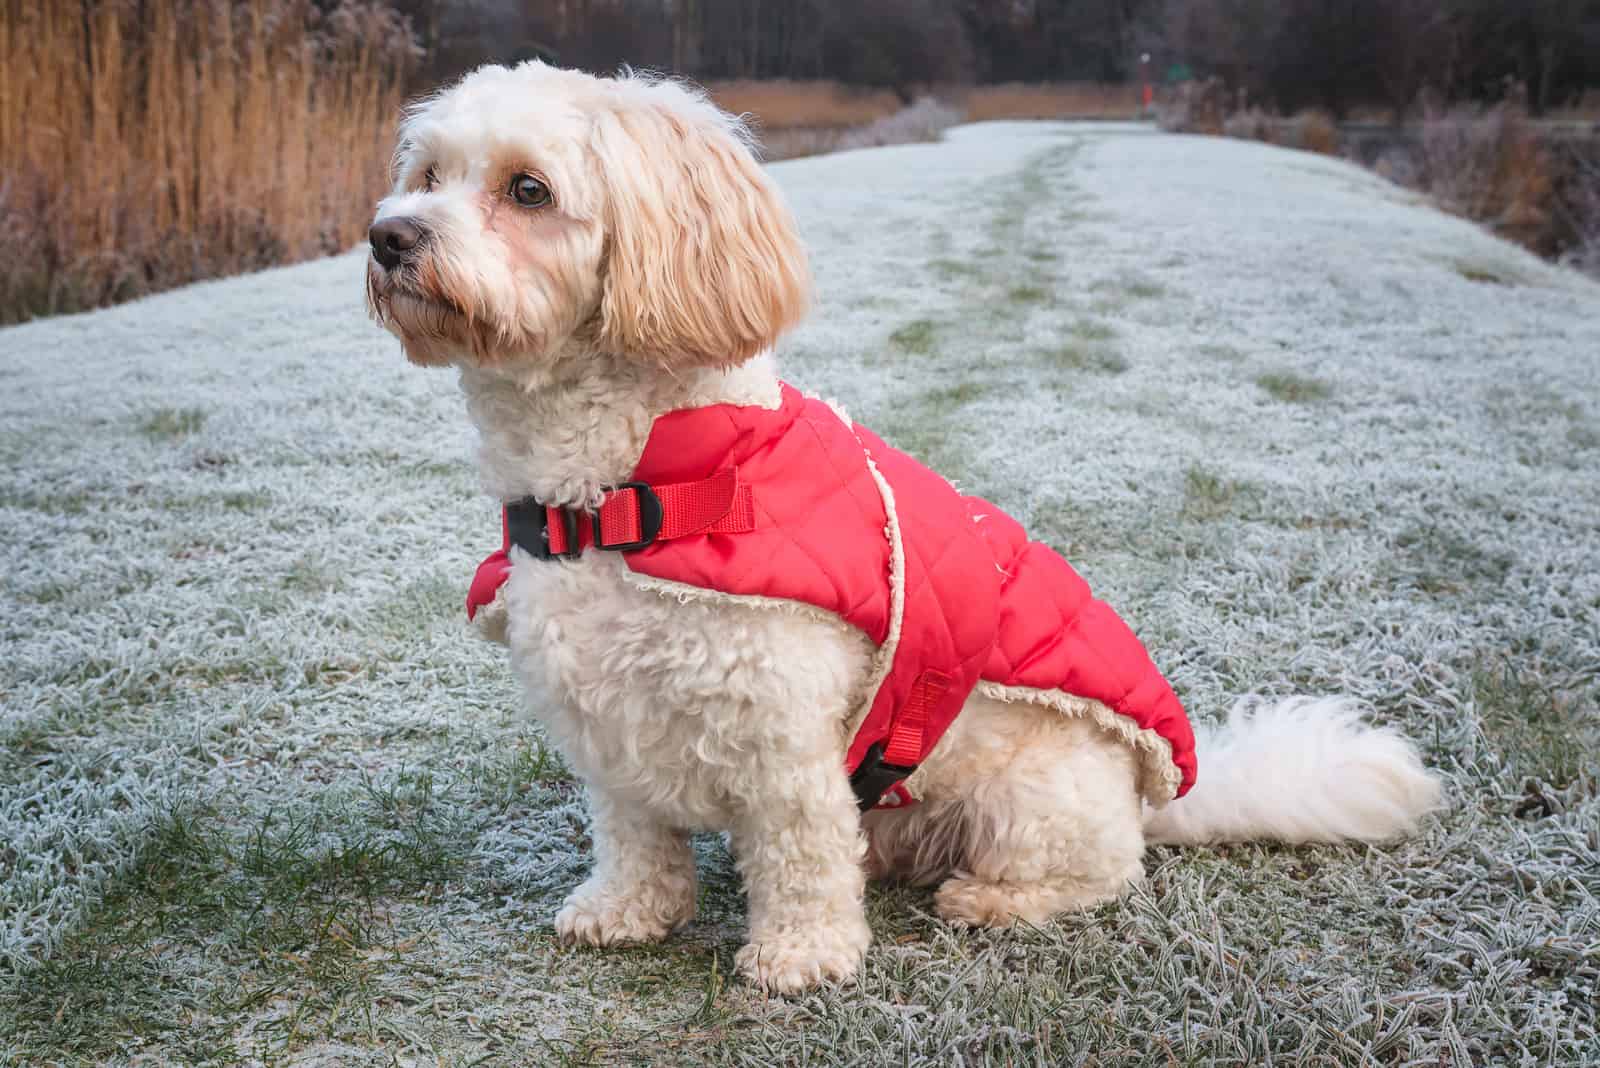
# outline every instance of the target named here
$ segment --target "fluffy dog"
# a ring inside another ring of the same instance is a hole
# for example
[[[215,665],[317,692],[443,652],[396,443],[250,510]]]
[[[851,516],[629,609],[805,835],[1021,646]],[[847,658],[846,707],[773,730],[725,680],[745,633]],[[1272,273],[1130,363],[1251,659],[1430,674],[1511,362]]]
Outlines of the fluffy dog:
[[[697,878],[687,835],[696,828],[726,830],[749,896],[749,937],[737,965],[752,980],[781,993],[852,976],[871,938],[862,905],[868,874],[937,883],[936,911],[955,924],[1033,923],[1115,898],[1140,877],[1146,842],[1382,840],[1406,832],[1437,802],[1438,786],[1402,738],[1361,726],[1345,702],[1297,700],[1243,715],[1199,742],[1203,781],[1186,799],[1160,810],[1141,802],[1136,756],[1104,719],[977,691],[919,772],[921,805],[860,815],[843,764],[853,714],[874,684],[874,643],[838,618],[727,597],[675,598],[636,581],[617,553],[592,552],[565,562],[533,561],[514,551],[509,579],[487,623],[505,640],[534,710],[590,792],[595,868],[554,918],[561,939],[598,946],[659,940],[694,916]],[[634,470],[655,419],[668,411],[717,404],[777,406],[780,385],[768,350],[807,310],[810,275],[792,217],[736,120],[681,83],[637,74],[607,80],[531,62],[513,69],[488,66],[412,109],[402,126],[393,192],[378,205],[366,278],[370,309],[417,365],[456,367],[480,441],[478,460],[488,490],[501,499],[590,508]]]

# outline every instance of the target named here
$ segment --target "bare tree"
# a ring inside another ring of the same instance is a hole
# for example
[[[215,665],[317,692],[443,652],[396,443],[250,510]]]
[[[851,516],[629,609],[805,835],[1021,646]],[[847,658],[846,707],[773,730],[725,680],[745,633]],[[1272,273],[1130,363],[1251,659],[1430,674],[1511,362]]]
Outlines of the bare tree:
[[[1436,0],[1392,0],[1380,6],[1374,68],[1377,90],[1383,97],[1397,121],[1403,120],[1426,87],[1442,88],[1451,81],[1450,59],[1452,38],[1450,9]]]

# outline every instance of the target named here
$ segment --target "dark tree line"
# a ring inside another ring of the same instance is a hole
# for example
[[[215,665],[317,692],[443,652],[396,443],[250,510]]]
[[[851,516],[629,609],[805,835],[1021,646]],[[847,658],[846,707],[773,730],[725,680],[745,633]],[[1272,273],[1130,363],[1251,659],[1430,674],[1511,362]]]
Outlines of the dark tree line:
[[[1313,105],[1341,113],[1358,104],[1409,108],[1425,88],[1445,99],[1496,99],[1512,81],[1525,84],[1534,111],[1558,105],[1584,87],[1600,85],[1600,0],[394,0],[413,20],[435,78],[445,78],[486,59],[544,58],[604,72],[625,63],[703,78],[823,78],[910,91],[934,83],[1070,80],[1125,81],[1138,77],[1146,53],[1157,81],[1216,75],[1260,104],[1292,110]]]
[[[1290,110],[1316,105],[1341,114],[1357,104],[1382,104],[1402,113],[1426,90],[1443,100],[1499,99],[1513,83],[1526,86],[1529,104],[1536,113],[1558,105],[1585,88],[1600,85],[1600,3],[1595,0],[1166,0],[1161,38],[1165,55],[1201,74],[1214,74],[1259,102]]]

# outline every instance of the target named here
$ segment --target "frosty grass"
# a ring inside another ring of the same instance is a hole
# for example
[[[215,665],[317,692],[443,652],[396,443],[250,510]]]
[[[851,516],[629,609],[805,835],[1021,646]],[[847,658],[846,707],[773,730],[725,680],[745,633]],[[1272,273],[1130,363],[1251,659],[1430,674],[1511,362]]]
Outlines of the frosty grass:
[[[500,537],[494,504],[477,492],[464,413],[450,374],[413,370],[361,310],[360,252],[0,332],[0,1064],[1299,1064],[1600,1064],[1595,1015],[1600,952],[1600,290],[1345,164],[1250,143],[1159,135],[1136,127],[1040,124],[957,127],[944,143],[853,152],[776,165],[814,252],[819,311],[779,352],[787,374],[1025,520],[1133,622],[1199,720],[1244,694],[1351,693],[1415,738],[1449,782],[1449,811],[1399,847],[1152,849],[1149,882],[1126,900],[1037,929],[968,934],[935,921],[927,891],[875,887],[868,903],[877,940],[855,987],[773,1001],[728,978],[744,905],[721,839],[702,836],[700,918],[661,947],[619,951],[558,950],[549,921],[589,863],[581,793],[522,707],[500,650],[465,633],[461,599],[475,563]]]

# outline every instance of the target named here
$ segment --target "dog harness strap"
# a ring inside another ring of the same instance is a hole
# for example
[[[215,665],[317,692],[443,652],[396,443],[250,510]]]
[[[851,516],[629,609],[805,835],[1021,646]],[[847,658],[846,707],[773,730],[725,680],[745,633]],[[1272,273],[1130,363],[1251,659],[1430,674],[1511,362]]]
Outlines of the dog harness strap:
[[[896,716],[892,730],[885,744],[883,758],[890,764],[915,766],[925,754],[924,733],[933,711],[950,688],[952,681],[947,674],[928,668],[920,673]]]
[[[869,748],[849,778],[861,811],[868,811],[882,803],[891,804],[893,799],[886,800],[883,795],[914,772],[930,747],[925,747],[925,733],[937,704],[949,691],[954,681],[948,675],[933,669],[926,669],[919,674],[904,702],[897,712],[889,735]]]
[[[884,743],[878,742],[869,747],[862,760],[849,777],[851,788],[857,799],[859,812],[867,812],[878,806],[885,794],[915,771],[915,766],[902,766],[889,764],[884,759]]]
[[[606,492],[598,509],[583,511],[525,500],[507,504],[505,511],[510,540],[538,558],[575,557],[588,547],[618,552],[640,549],[660,541],[700,534],[732,534],[753,530],[757,524],[751,487],[740,481],[737,468],[728,468],[704,480],[656,486],[641,482],[622,483]]]
[[[575,558],[592,548],[619,552],[630,574],[736,596],[815,606],[864,633],[887,661],[872,694],[851,712],[856,723],[843,766],[862,808],[894,807],[914,801],[906,782],[937,746],[980,681],[997,688],[996,699],[1053,703],[1059,694],[1100,703],[1139,750],[1142,793],[1156,806],[1184,793],[1195,779],[1195,740],[1181,704],[1133,632],[1057,552],[1028,538],[1021,524],[987,501],[962,495],[947,481],[825,403],[782,384],[779,406],[721,404],[671,411],[657,418],[630,481],[606,488],[592,510],[552,507],[530,498],[505,504],[506,546],[480,564],[469,592],[468,613],[493,604],[512,571],[512,545],[536,559]]]
[[[668,540],[698,533],[739,533],[755,529],[756,521],[751,487],[739,481],[738,468],[729,468],[704,480],[661,486],[653,489],[662,511],[661,526],[655,540]],[[600,512],[602,531],[608,544],[612,541],[610,524],[618,522],[620,535],[637,528],[641,496],[620,489],[609,495]],[[613,508],[615,515],[607,513]]]

